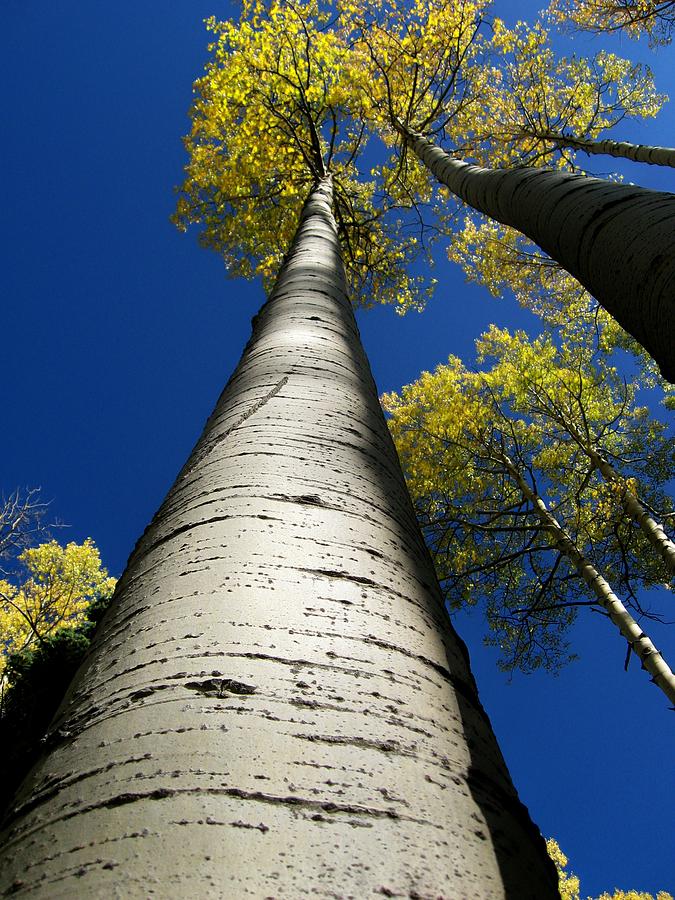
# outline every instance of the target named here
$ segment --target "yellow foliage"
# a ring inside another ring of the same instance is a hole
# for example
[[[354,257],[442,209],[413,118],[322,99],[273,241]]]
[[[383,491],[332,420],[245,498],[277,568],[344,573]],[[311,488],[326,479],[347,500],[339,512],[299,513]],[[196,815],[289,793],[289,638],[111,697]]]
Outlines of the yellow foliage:
[[[363,99],[361,111],[391,134],[391,115],[421,129],[439,117],[451,116],[456,106],[463,104],[465,91],[463,69],[474,51],[474,41],[488,0],[415,0],[410,4],[403,5],[383,0],[360,0],[350,4],[350,25],[358,35],[350,65],[351,76]]]
[[[557,842],[553,838],[546,841],[548,854],[555,864],[558,874],[561,900],[580,900],[580,879],[575,875],[567,872],[568,859],[561,850]],[[612,893],[604,892],[594,900],[674,900],[673,896],[669,893],[664,891],[657,892],[656,898],[650,893],[633,890],[625,891],[616,888]],[[593,900],[589,896],[586,900]]]
[[[580,886],[579,878],[575,875],[565,871],[568,864],[568,859],[562,851],[556,841],[553,838],[546,840],[547,850],[557,869],[559,881],[559,889],[561,900],[579,900],[580,896],[579,892]]]
[[[468,281],[483,285],[497,298],[512,293],[520,304],[542,318],[546,325],[558,331],[563,341],[587,345],[589,354],[598,349],[606,354],[618,349],[629,351],[639,367],[638,378],[644,387],[659,386],[664,393],[664,404],[669,407],[675,406],[675,388],[664,381],[650,356],[594,299],[573,277],[547,256],[530,240],[515,230],[474,213],[465,218],[462,229],[455,233],[448,251],[449,258],[463,267]]]
[[[116,583],[101,565],[100,554],[92,540],[88,539],[81,544],[72,542],[63,547],[53,540],[23,551],[18,558],[25,576],[16,584],[6,580],[0,580],[0,669],[1,675],[7,654],[21,650],[63,627],[76,625],[83,620],[85,611],[93,599],[110,596]]]
[[[503,668],[556,668],[566,660],[564,634],[579,607],[596,600],[576,571],[571,555],[560,552],[559,533],[540,520],[538,502],[544,502],[584,558],[594,564],[610,581],[647,588],[669,580],[662,563],[624,511],[623,500],[626,490],[665,510],[671,508],[664,489],[670,477],[675,449],[663,426],[635,403],[635,386],[626,384],[602,356],[594,358],[576,343],[556,346],[549,335],[530,340],[525,333],[492,327],[476,343],[481,370],[472,371],[454,356],[432,373],[423,372],[415,382],[382,398],[413,500],[426,533],[446,598],[452,606],[484,602],[490,631],[487,640],[501,647]],[[611,479],[600,467],[613,460]]]
[[[470,83],[480,84],[480,90],[474,90],[471,102],[459,109],[450,127],[456,144],[465,148],[464,154],[487,166],[500,167],[527,164],[567,167],[575,164],[575,151],[561,146],[558,140],[567,135],[581,139],[593,139],[625,118],[648,118],[656,115],[666,98],[656,92],[651,70],[605,51],[600,51],[592,58],[575,57],[557,58],[552,50],[548,31],[539,23],[532,27],[520,23],[510,30],[497,18],[491,39],[483,41],[485,57],[476,68],[469,66],[465,76]]]
[[[554,0],[550,8],[553,19],[558,22],[569,25],[577,29],[599,33],[606,32],[624,31],[629,37],[638,39],[643,35],[647,35],[651,45],[669,44],[675,23],[675,11],[671,3],[660,0]]]
[[[190,157],[174,218],[180,229],[199,223],[202,243],[221,254],[232,276],[261,277],[269,290],[296,230],[302,206],[313,183],[328,170],[333,180],[336,218],[353,299],[361,304],[393,303],[399,311],[421,307],[433,285],[425,276],[410,274],[410,265],[420,250],[404,222],[404,213],[412,207],[412,197],[390,196],[379,167],[367,175],[358,168],[369,134],[354,113],[360,102],[354,79],[354,68],[346,64],[351,52],[344,34],[328,24],[327,15],[311,0],[289,4],[256,2],[246,3],[240,22],[207,20],[215,37],[205,75],[195,83],[196,98],[191,111],[192,131],[184,141]]]

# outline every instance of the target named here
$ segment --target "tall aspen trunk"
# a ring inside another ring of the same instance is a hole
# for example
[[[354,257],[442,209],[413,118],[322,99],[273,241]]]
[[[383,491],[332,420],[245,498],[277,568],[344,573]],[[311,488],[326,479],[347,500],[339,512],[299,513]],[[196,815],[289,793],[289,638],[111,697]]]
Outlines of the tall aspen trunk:
[[[397,121],[396,126],[407,145],[438,180],[469,205],[501,223],[515,228],[530,238],[578,280],[616,320],[627,331],[653,356],[666,380],[675,382],[675,253],[673,245],[675,230],[675,195],[542,168],[490,169],[475,166],[453,158],[425,138]]]
[[[675,707],[675,675],[649,637],[631,615],[607,581],[578,549],[575,543],[548,508],[542,498],[530,486],[508,456],[502,454],[499,458],[509,475],[518,487],[524,500],[532,505],[541,524],[553,543],[569,560],[578,574],[586,583],[632,650],[640,660],[644,669],[649,672],[653,680]]]
[[[296,237],[271,296],[254,321],[253,335],[188,462],[134,552],[91,650],[50,729],[45,756],[24,782],[9,814],[3,839],[2,886],[18,897],[298,898],[302,897],[557,898],[557,877],[537,831],[515,793],[470,674],[465,648],[450,626],[426,548],[420,534],[350,307],[331,207],[331,181],[323,179],[308,198]]]
[[[532,137],[551,142],[560,147],[566,147],[584,152],[590,155],[607,155],[617,158],[624,158],[632,161],[662,166],[675,167],[675,148],[637,144],[609,139],[599,140],[583,139],[572,136],[546,132],[539,133],[533,131],[525,133]]]

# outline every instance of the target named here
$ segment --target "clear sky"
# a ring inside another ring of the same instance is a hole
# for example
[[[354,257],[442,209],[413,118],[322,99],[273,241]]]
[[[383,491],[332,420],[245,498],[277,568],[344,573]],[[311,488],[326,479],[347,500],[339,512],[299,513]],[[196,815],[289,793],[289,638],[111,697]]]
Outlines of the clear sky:
[[[227,16],[230,7],[222,0],[130,0],[97,2],[4,0],[2,38],[2,246],[0,490],[37,485],[52,502],[52,514],[71,526],[58,536],[71,541],[93,536],[112,574],[119,574],[132,547],[179,470],[250,334],[250,318],[264,299],[259,284],[228,281],[217,255],[199,248],[194,234],[180,235],[168,221],[185,158],[180,139],[186,129],[192,82],[206,61],[205,15]],[[481,646],[478,616],[460,618],[457,624],[469,647],[480,690],[521,797],[544,834],[556,837],[582,880],[583,897],[616,887],[674,891],[675,718],[665,699],[634,662],[624,674],[625,645],[601,616],[587,614],[573,634],[581,659],[558,676],[515,676],[510,684],[496,669],[494,655]],[[511,300],[495,301],[481,288],[465,286],[461,272],[438,257],[438,294],[426,312],[401,318],[387,308],[359,314],[359,323],[380,391],[396,389],[454,353],[470,357],[473,339],[491,322],[537,330],[538,322]],[[624,40],[616,52],[651,61],[661,90],[673,89],[675,48],[657,51]],[[675,118],[669,109],[653,124],[625,127],[619,137],[675,145]],[[637,165],[624,169],[627,179],[672,191],[675,174]],[[658,646],[675,659],[675,633],[649,626]],[[495,12],[513,23],[515,6],[495,0]],[[601,47],[595,38],[575,38],[577,53]],[[535,4],[519,4],[519,15],[532,18]],[[609,159],[597,168],[616,168]]]

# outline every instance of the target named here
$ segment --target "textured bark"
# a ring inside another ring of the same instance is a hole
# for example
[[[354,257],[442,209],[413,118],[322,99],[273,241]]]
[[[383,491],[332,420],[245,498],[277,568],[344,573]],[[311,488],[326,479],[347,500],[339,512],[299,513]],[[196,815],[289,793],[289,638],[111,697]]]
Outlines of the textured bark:
[[[599,602],[641,662],[644,669],[649,672],[653,680],[675,707],[675,675],[649,637],[634,619],[606,580],[581,553],[574,542],[547,507],[544,501],[530,486],[510,459],[503,453],[500,460],[519,489],[524,499],[532,505],[544,529],[550,536],[554,544],[571,562],[578,574],[592,590]]]
[[[330,182],[324,180],[309,198],[297,236],[271,297],[254,321],[253,336],[190,458],[133,554],[91,650],[49,732],[49,752],[28,777],[9,812],[2,856],[2,887],[19,897],[295,897],[557,898],[557,879],[543,842],[514,791],[470,674],[465,649],[449,623],[388,432],[350,308],[330,204]]]
[[[652,355],[666,379],[675,383],[675,195],[542,168],[490,169],[474,166],[451,157],[427,139],[398,123],[397,127],[407,145],[440,181],[461,199],[498,222],[515,228],[530,238],[577,279],[617,321],[627,331]]]
[[[567,147],[585,152],[590,155],[608,155],[617,158],[624,158],[637,162],[670,167],[675,167],[675,148],[621,142],[608,139],[600,140],[580,139],[572,136],[545,132],[526,132],[534,137],[553,142],[559,147]]]

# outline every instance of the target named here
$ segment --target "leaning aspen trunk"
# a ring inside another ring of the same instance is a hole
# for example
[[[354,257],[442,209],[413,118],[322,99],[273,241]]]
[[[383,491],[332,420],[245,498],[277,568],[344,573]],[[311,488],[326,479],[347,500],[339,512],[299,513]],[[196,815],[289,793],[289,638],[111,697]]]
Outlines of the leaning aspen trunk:
[[[547,507],[544,501],[530,486],[510,459],[503,453],[501,460],[513,481],[517,484],[523,498],[529,502],[535,510],[541,524],[553,543],[569,560],[580,577],[584,580],[627,642],[653,680],[675,707],[675,675],[649,637],[634,619],[606,580],[581,553],[574,542]]]
[[[515,228],[530,238],[577,279],[617,321],[620,325],[641,343],[657,362],[665,379],[675,383],[675,252],[673,245],[675,230],[675,195],[590,177],[537,168],[523,168],[508,170],[481,168],[453,158],[423,136],[395,123],[406,144],[440,181],[465,202],[498,222]]]
[[[590,155],[608,155],[618,158],[624,158],[632,161],[662,166],[675,167],[675,148],[636,144],[628,142],[621,142],[608,139],[600,140],[577,139],[569,135],[546,134],[542,135],[533,134],[533,135],[553,142],[559,147],[567,147],[585,152]]]
[[[557,898],[557,878],[541,837],[517,798],[475,688],[463,645],[449,624],[385,423],[349,303],[330,202],[330,180],[323,180],[308,198],[296,238],[271,296],[255,320],[253,335],[195,449],[133,555],[93,646],[51,727],[45,759],[29,774],[10,811],[4,835],[2,885],[19,897],[298,898],[302,897]]]

